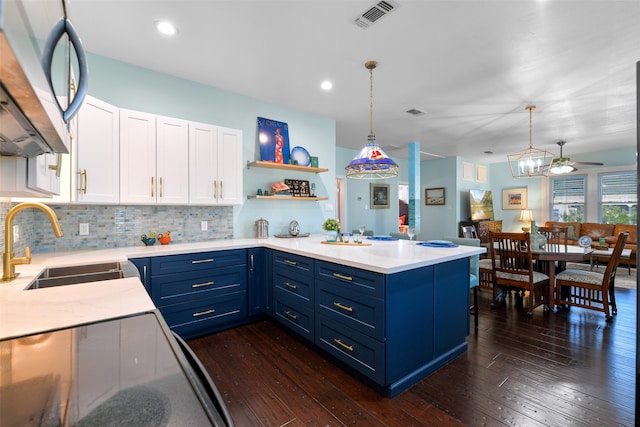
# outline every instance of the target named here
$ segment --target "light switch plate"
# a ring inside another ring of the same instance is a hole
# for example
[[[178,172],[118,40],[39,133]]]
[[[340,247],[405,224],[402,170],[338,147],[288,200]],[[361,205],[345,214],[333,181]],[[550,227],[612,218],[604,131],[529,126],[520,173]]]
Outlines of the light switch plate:
[[[20,238],[19,225],[13,225],[13,241],[14,243],[18,242]]]
[[[201,221],[201,231],[207,231],[208,229],[208,222],[206,221]]]
[[[79,223],[79,234],[80,236],[84,236],[89,235],[89,223]]]

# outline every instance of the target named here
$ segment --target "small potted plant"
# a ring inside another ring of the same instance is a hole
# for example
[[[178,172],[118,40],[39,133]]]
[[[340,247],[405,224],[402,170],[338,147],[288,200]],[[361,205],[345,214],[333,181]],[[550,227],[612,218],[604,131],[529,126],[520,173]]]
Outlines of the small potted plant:
[[[327,242],[336,242],[339,236],[340,225],[338,220],[334,218],[330,218],[325,220],[322,226],[323,230],[327,231]]]

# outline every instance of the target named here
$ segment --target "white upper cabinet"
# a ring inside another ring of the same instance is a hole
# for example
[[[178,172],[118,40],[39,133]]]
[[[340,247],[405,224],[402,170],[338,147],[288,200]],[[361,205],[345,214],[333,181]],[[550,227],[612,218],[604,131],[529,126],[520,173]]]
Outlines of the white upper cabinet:
[[[230,205],[241,204],[243,200],[242,192],[243,186],[242,144],[242,131],[189,121],[189,203],[204,205]]]
[[[189,177],[188,171],[189,163],[189,139],[188,122],[180,119],[156,116],[156,148],[157,202],[164,204],[188,204]]]
[[[121,109],[120,114],[120,202],[139,204],[188,204],[188,126],[186,121],[140,112]]]
[[[75,173],[72,177],[73,200],[77,202],[115,204],[119,203],[119,138],[119,108],[92,97],[87,96],[77,118],[78,122],[77,138],[72,143],[72,151],[75,167]]]

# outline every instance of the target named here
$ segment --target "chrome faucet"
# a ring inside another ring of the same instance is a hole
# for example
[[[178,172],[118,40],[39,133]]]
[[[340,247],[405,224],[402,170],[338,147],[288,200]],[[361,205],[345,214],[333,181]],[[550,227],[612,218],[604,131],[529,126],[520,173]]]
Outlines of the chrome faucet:
[[[41,210],[47,214],[51,222],[54,233],[56,237],[63,237],[63,229],[54,211],[46,205],[38,202],[25,202],[16,205],[8,211],[5,220],[5,246],[3,256],[3,272],[2,281],[10,281],[16,278],[15,265],[24,264],[28,264],[31,262],[30,247],[25,247],[25,257],[16,257],[13,248],[13,219],[18,212],[27,208],[36,208]]]

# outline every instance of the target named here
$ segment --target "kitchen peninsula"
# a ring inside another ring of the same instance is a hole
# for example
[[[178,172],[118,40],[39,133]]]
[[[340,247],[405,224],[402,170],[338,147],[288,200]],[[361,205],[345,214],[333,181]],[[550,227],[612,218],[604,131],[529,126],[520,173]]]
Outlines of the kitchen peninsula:
[[[35,254],[31,265],[17,266],[18,279],[0,286],[0,339],[22,336],[82,323],[92,322],[155,309],[155,305],[137,278],[131,278],[25,291],[25,287],[46,267],[85,264],[110,261],[141,260],[222,251],[238,251],[243,253],[259,247],[269,251],[268,281],[257,285],[266,287],[270,302],[264,312],[311,343],[325,355],[383,394],[393,397],[465,351],[469,325],[468,257],[481,253],[485,249],[468,247],[442,248],[425,247],[409,241],[373,241],[371,246],[321,245],[322,235],[313,235],[307,238],[235,239],[145,247],[141,246],[78,252]]]

